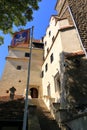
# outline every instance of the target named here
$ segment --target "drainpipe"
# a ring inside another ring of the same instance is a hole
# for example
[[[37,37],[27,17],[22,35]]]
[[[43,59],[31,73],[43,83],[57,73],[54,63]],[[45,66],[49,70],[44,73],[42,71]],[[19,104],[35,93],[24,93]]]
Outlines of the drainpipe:
[[[26,130],[27,125],[28,111],[28,103],[29,105],[28,101],[29,103],[28,99],[28,95],[30,82],[30,73],[31,61],[32,49],[32,45],[33,35],[33,31],[34,27],[32,25],[32,34],[30,35],[32,35],[31,39],[30,50],[30,56],[28,66],[28,71],[27,82],[26,89],[26,93],[25,97],[26,95],[25,100],[25,104],[24,115],[23,122],[23,126],[22,130]]]
[[[83,45],[81,38],[79,34],[79,32],[77,28],[76,24],[71,11],[70,7],[69,6],[67,7],[69,11],[73,21],[75,27],[78,35],[78,37],[80,41],[81,46],[85,54],[85,55],[87,59],[87,53]]]

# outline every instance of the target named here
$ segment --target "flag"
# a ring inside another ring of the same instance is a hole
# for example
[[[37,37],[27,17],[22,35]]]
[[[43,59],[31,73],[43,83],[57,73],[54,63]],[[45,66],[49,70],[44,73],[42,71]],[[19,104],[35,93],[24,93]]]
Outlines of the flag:
[[[16,46],[22,44],[29,44],[30,34],[30,29],[26,29],[28,30],[23,30],[19,32],[14,33],[13,40],[12,38],[11,46]]]

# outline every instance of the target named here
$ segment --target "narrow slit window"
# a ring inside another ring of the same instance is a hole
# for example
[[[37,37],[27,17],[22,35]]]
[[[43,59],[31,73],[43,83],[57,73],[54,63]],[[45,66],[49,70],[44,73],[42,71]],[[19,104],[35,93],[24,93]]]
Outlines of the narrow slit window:
[[[48,64],[46,64],[45,67],[45,72],[47,72],[48,68]]]
[[[50,62],[52,63],[54,59],[53,52],[50,57]]]
[[[21,70],[21,66],[17,66],[17,70]]]
[[[51,35],[51,31],[49,31],[49,38]]]
[[[25,53],[25,57],[30,57],[30,53]]]
[[[44,71],[42,71],[41,76],[43,79],[44,75]]]

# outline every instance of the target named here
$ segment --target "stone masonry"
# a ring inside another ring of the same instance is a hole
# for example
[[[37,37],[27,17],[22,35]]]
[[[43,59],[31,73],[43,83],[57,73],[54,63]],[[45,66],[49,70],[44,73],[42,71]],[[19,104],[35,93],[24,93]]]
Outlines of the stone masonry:
[[[79,32],[79,34],[80,36],[84,47],[87,48],[87,0],[77,0],[79,1],[75,0],[65,0],[61,1],[62,0],[58,1],[59,6],[58,4],[56,8],[57,9],[59,14],[57,15],[61,18],[63,18],[67,17],[71,25],[72,23],[73,25],[72,19],[69,12],[67,7],[69,6],[70,8],[75,22],[78,30]]]
[[[85,48],[86,46],[87,48],[87,0],[77,0],[79,1],[75,0],[67,0],[69,1],[69,5],[71,9],[75,22],[79,32],[82,42]]]

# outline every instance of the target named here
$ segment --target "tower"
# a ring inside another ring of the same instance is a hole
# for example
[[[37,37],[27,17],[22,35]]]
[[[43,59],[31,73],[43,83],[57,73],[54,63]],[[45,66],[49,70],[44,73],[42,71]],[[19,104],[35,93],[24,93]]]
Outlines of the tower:
[[[27,83],[28,73],[28,67],[30,56],[30,43],[20,43],[18,44],[13,46],[12,44],[9,46],[8,47],[9,54],[8,55],[6,58],[6,63],[4,71],[1,82],[0,83],[0,96],[9,96],[9,92],[14,86],[15,90],[15,95],[20,95],[25,96],[25,91]],[[32,56],[30,73],[30,77],[29,94],[30,94],[32,98],[39,98],[42,96],[42,92],[41,85],[42,87],[41,78],[41,67],[43,60],[43,43],[39,40],[34,40],[33,38],[32,49]]]

